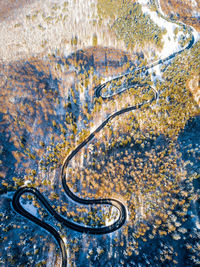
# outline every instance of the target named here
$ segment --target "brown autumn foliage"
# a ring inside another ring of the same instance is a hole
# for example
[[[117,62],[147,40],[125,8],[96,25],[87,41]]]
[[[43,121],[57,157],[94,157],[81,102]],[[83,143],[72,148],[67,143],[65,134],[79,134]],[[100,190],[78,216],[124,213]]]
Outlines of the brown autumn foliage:
[[[11,13],[13,13],[18,10],[25,5],[29,4],[35,1],[33,0],[5,0],[0,0],[0,22],[4,20],[9,19],[11,17]]]
[[[195,100],[200,107],[200,78],[199,73],[194,73],[192,77],[187,81],[187,85]]]
[[[163,11],[169,16],[174,15],[178,16],[178,20],[183,21],[183,22],[192,26],[198,31],[200,31],[199,15],[200,13],[200,1],[198,0],[196,0],[196,6],[193,6],[192,1],[188,0],[183,0],[185,1],[179,0],[160,0],[160,3]],[[198,17],[197,15],[198,13]]]

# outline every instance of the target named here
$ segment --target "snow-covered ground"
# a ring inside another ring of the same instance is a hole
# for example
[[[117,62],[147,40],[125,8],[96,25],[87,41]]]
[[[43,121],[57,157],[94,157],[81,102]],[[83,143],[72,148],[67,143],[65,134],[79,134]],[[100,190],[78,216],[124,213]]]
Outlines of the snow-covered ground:
[[[156,24],[163,29],[167,30],[166,34],[163,35],[163,43],[164,41],[163,49],[159,52],[158,53],[159,58],[164,58],[172,54],[173,53],[178,51],[182,49],[178,42],[179,39],[183,33],[181,30],[181,27],[176,24],[163,19],[155,11],[151,11],[148,7],[148,6],[143,4],[142,7],[142,9],[144,13],[149,15],[154,22]],[[177,27],[179,30],[177,36],[175,36],[174,31]],[[146,1],[142,0],[138,1],[143,3]]]
[[[93,35],[98,34],[98,45],[107,46],[114,46],[119,49],[125,49],[125,45],[122,41],[118,41],[114,34],[111,36],[109,28],[106,22],[101,25],[97,24],[98,20],[97,1],[93,0],[88,1],[82,0],[75,1],[73,0],[44,0],[40,1],[36,1],[31,4],[23,6],[17,11],[12,11],[17,13],[17,17],[11,14],[9,21],[4,21],[0,23],[0,60],[7,61],[12,61],[16,59],[23,59],[33,55],[43,54],[46,55],[55,51],[59,51],[67,56],[74,51],[74,48],[71,44],[71,39],[77,37],[77,42],[76,49],[81,49],[84,47],[92,46]]]
[[[194,8],[199,6],[198,5],[198,4],[196,0],[191,0],[192,4],[192,5]]]
[[[175,23],[167,21],[154,11],[150,10],[148,6],[148,0],[138,0],[138,2],[142,5],[142,9],[144,13],[149,15],[154,22],[155,23],[160,27],[165,30],[166,30],[166,34],[163,35],[163,47],[161,51],[157,51],[157,58],[162,59],[163,59],[174,53],[179,51],[183,49],[179,43],[179,40],[185,35],[182,30],[180,26]],[[157,79],[162,80],[162,74],[160,69],[161,65],[157,65],[148,71],[151,73],[155,73],[151,76],[154,83]],[[200,34],[192,27],[191,26],[193,37],[194,35],[195,43],[200,40]],[[157,1],[157,6],[159,11],[161,15],[165,17],[165,15],[162,10],[160,5],[160,1],[158,0]],[[179,29],[177,35],[175,35],[175,29]],[[188,38],[190,34],[188,34],[184,37]]]
[[[37,208],[33,206],[33,205],[29,203],[26,203],[22,205],[24,209],[34,216],[37,217],[38,213],[38,212]]]
[[[111,213],[109,218],[106,217],[105,220],[105,225],[108,226],[112,225],[116,220],[116,216],[118,220],[117,212],[116,208],[112,207],[111,208]]]
[[[164,58],[170,55],[175,52],[177,52],[182,49],[184,48],[180,46],[179,41],[182,36],[185,36],[180,26],[172,22],[170,22],[166,20],[159,16],[156,12],[149,9],[147,4],[149,0],[139,0],[138,2],[142,5],[142,9],[144,13],[148,14],[151,18],[157,25],[163,29],[166,29],[167,33],[163,35],[163,44],[164,42],[163,49],[159,52],[158,53],[158,57],[163,59]],[[200,40],[200,35],[196,30],[192,28],[192,32],[196,41]],[[165,15],[162,11],[162,10],[158,0],[157,2],[158,4],[159,11],[164,17]],[[174,31],[177,27],[179,30],[177,35],[175,35]],[[188,35],[187,34],[186,38],[190,36]]]

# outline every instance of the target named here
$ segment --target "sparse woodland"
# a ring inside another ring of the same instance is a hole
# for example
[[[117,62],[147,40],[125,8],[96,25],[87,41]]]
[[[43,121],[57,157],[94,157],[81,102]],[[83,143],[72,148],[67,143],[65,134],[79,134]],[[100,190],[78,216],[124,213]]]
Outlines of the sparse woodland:
[[[67,181],[71,190],[79,196],[87,199],[112,197],[121,200],[127,205],[129,220],[120,230],[109,235],[95,236],[76,234],[71,230],[66,229],[48,214],[38,201],[32,195],[24,195],[23,204],[33,206],[38,217],[55,225],[64,239],[70,256],[69,261],[70,266],[78,266],[84,254],[84,265],[96,266],[96,260],[107,267],[111,261],[114,266],[129,266],[143,264],[153,266],[158,265],[177,266],[182,251],[189,257],[186,261],[187,266],[198,266],[199,234],[197,228],[190,227],[190,209],[197,197],[197,193],[194,184],[199,176],[199,146],[187,143],[183,153],[180,138],[190,120],[199,116],[200,110],[188,86],[191,79],[199,73],[200,50],[198,41],[189,51],[185,51],[161,67],[162,79],[157,79],[154,85],[159,94],[159,100],[118,117],[106,125],[73,159],[66,171]],[[97,36],[93,35],[94,48],[77,51],[66,57],[57,53],[40,59],[32,58],[0,66],[1,108],[1,124],[4,128],[1,132],[1,161],[2,165],[0,185],[1,194],[13,191],[24,185],[35,187],[43,193],[58,213],[77,223],[95,227],[101,227],[112,223],[118,216],[117,210],[101,205],[89,207],[73,203],[65,196],[60,180],[60,168],[65,157],[111,114],[123,108],[139,104],[153,97],[151,73],[139,71],[114,82],[108,83],[101,93],[105,96],[116,94],[111,100],[95,99],[94,88],[116,74],[130,71],[137,66],[145,66],[147,62],[143,56],[135,53],[135,61],[126,53],[112,49],[98,47]],[[11,210],[4,210],[0,214],[2,235],[0,241],[2,247],[6,247],[6,255],[2,252],[0,256],[1,261],[9,266],[26,266],[27,262],[38,266],[47,266],[49,253],[53,251],[52,263],[59,265],[59,250],[54,240],[49,234],[18,216]],[[141,45],[150,41],[158,47],[162,45],[162,30],[147,17],[143,15],[140,6],[129,1],[124,5],[122,0],[112,1],[98,0],[99,20],[110,19],[118,37],[124,40],[128,48],[134,49],[135,40]],[[123,87],[128,85],[129,89],[118,95]],[[70,45],[76,46],[76,37]],[[130,86],[136,82],[139,86]],[[11,220],[16,215],[16,221]],[[183,157],[184,152],[188,161]],[[13,234],[17,237],[12,240]],[[181,243],[182,250],[178,249]]]

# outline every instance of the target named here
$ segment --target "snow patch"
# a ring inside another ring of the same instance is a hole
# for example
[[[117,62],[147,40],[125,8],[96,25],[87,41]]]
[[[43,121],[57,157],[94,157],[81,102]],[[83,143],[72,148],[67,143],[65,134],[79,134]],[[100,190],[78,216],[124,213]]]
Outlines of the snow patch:
[[[142,5],[147,5],[148,4],[148,0],[138,0],[138,3]]]
[[[27,204],[23,204],[23,208],[31,214],[36,217],[37,217],[38,212],[36,206],[35,208],[32,204],[28,203],[25,203]]]
[[[191,3],[193,7],[198,7],[198,5],[196,1],[195,0],[191,0]]]
[[[158,53],[159,55],[159,57],[164,58],[182,49],[178,43],[178,40],[177,40],[183,33],[182,31],[178,33],[177,37],[176,39],[175,36],[174,32],[175,28],[180,28],[181,27],[171,22],[169,22],[160,17],[155,11],[151,11],[148,7],[144,6],[142,8],[142,11],[150,16],[150,17],[154,22],[156,24],[163,29],[166,29],[167,33],[163,35],[163,43],[164,41],[163,49]]]

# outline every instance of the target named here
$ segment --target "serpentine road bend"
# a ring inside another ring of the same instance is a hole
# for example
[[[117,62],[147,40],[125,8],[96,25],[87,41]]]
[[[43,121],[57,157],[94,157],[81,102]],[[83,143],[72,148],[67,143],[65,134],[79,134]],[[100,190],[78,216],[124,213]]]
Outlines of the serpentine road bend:
[[[36,188],[28,187],[22,187],[17,190],[14,195],[12,201],[12,205],[15,211],[24,217],[38,225],[46,230],[54,236],[61,250],[62,256],[62,267],[67,266],[67,258],[65,245],[61,237],[55,228],[36,217],[23,208],[20,202],[20,199],[23,194],[28,193],[34,195],[53,217],[63,225],[69,228],[78,232],[92,234],[96,235],[107,234],[117,230],[117,229],[121,228],[126,221],[127,217],[127,211],[125,206],[122,202],[118,200],[113,198],[97,199],[82,199],[77,196],[72,192],[67,184],[65,171],[70,161],[86,144],[92,140],[96,133],[100,132],[106,125],[110,121],[116,117],[122,114],[133,110],[140,109],[143,105],[149,103],[150,105],[153,101],[158,99],[158,92],[153,88],[154,92],[154,96],[152,99],[139,104],[140,105],[131,106],[118,111],[109,116],[109,117],[80,144],[66,157],[63,163],[61,171],[61,178],[63,187],[65,191],[66,195],[74,201],[81,204],[88,205],[106,204],[115,207],[119,212],[119,217],[112,225],[98,228],[79,225],[68,220],[56,212],[48,201]],[[97,98],[101,97],[103,100],[112,98],[115,94],[108,96],[103,96],[101,93],[102,89],[106,87],[109,83],[117,81],[122,78],[134,73],[139,70],[142,72],[146,71],[173,58],[177,55],[183,52],[184,50],[189,49],[193,46],[195,40],[191,30],[187,25],[191,38],[189,44],[183,49],[163,59],[157,61],[146,66],[140,68],[136,68],[132,71],[116,77],[109,81],[100,85],[95,88],[95,93]],[[130,78],[127,86],[124,86],[121,91],[116,94],[120,94],[126,90],[131,86],[135,87],[141,85],[138,83],[133,83]]]

